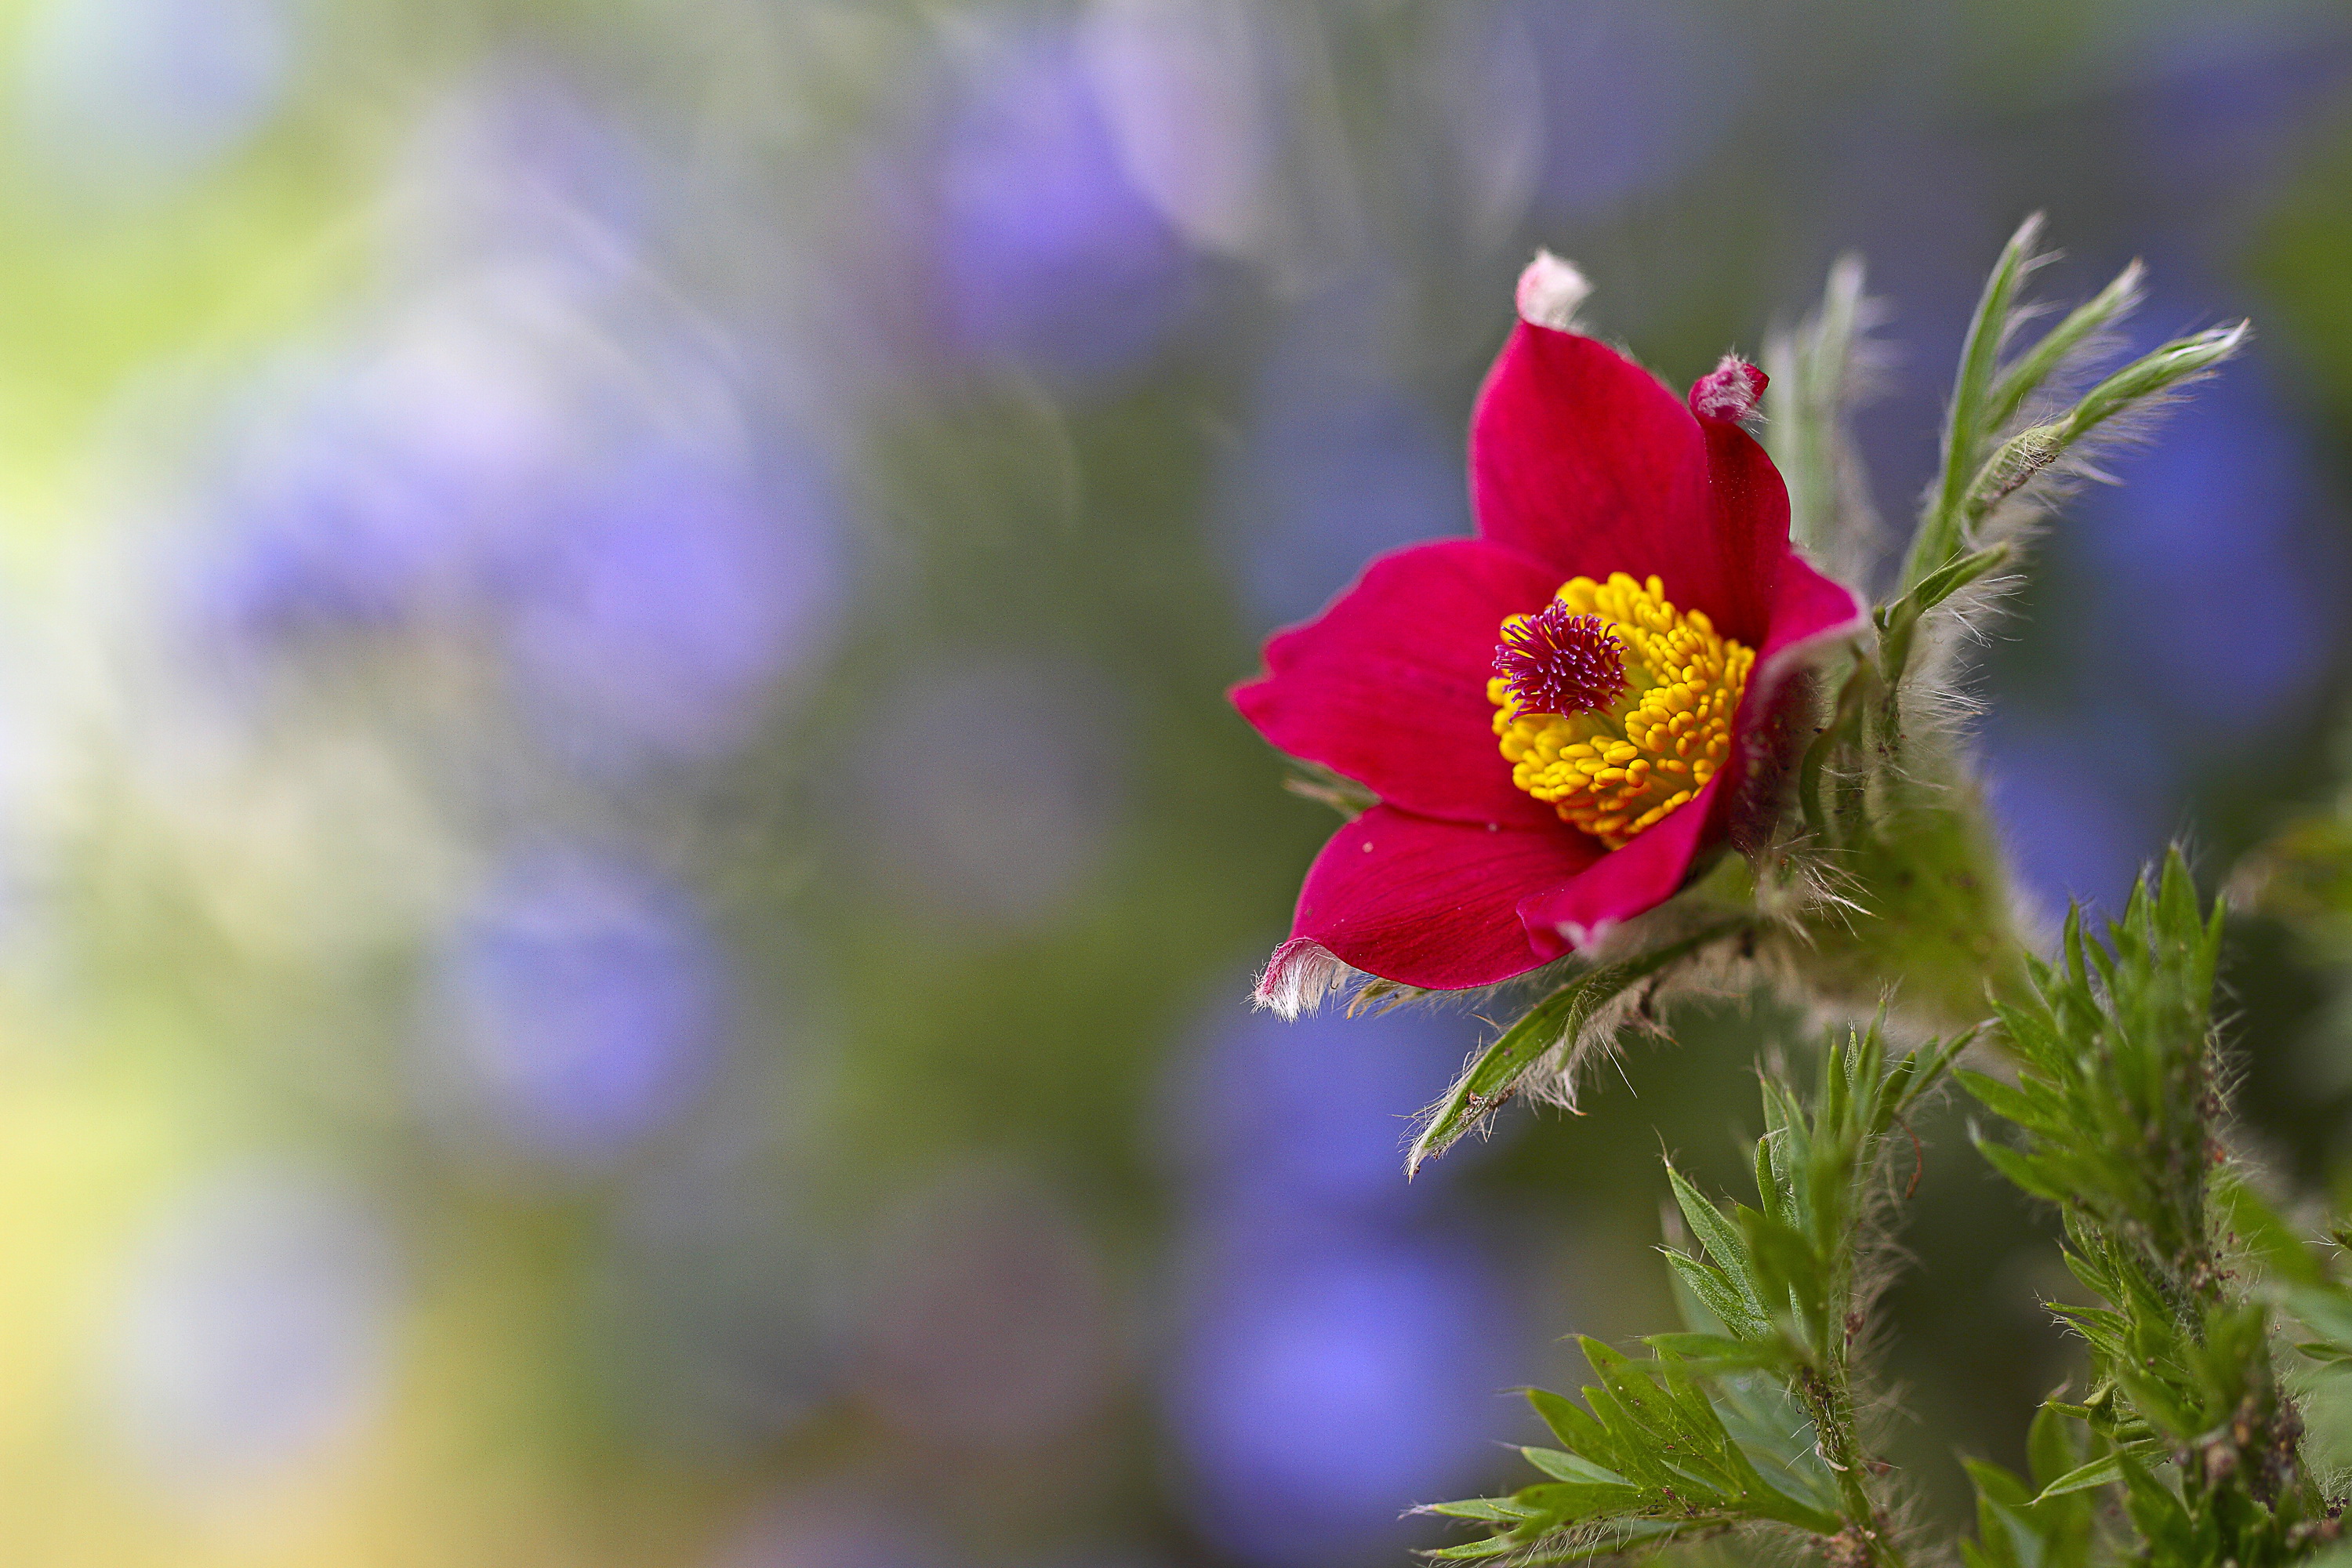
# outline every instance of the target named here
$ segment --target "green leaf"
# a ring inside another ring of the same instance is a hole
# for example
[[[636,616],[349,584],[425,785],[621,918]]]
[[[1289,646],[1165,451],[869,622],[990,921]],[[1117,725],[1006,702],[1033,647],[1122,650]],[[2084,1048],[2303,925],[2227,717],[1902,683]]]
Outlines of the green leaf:
[[[1856,348],[1867,332],[1864,265],[1859,256],[1840,256],[1830,270],[1821,304],[1793,333],[1774,333],[1767,342],[1763,363],[1770,379],[1766,396],[1765,438],[1775,465],[1788,480],[1793,537],[1811,557],[1834,562],[1864,542],[1868,530],[1866,489],[1852,449],[1847,425],[1855,393]]]
[[[2058,369],[2105,330],[2130,315],[2141,301],[2144,268],[2135,260],[2093,300],[2083,304],[2000,374],[1988,398],[1985,423],[1991,429],[2006,424]]]
[[[1995,1114],[2024,1126],[2038,1128],[2047,1125],[2048,1119],[2042,1108],[2025,1091],[1969,1069],[1959,1069],[1952,1075],[1966,1091]]]
[[[2046,1402],[2038,1411],[2029,1429],[2028,1445],[2030,1473],[2034,1483],[2047,1489],[2053,1482],[2073,1471],[2082,1460],[2066,1417]]]
[[[1513,1555],[1520,1552],[1523,1544],[1507,1534],[1496,1534],[1478,1541],[1429,1551],[1425,1555],[1432,1559],[1448,1561],[1474,1561]]]
[[[1932,609],[1965,587],[2008,562],[2012,552],[2008,544],[1999,544],[1956,558],[1926,577],[1913,591],[1913,597],[1922,610]]]
[[[1665,1184],[1675,1191],[1675,1206],[1682,1209],[1682,1216],[1717,1265],[1736,1284],[1745,1284],[1755,1267],[1748,1258],[1748,1244],[1740,1240],[1739,1229],[1692,1184],[1670,1163],[1665,1167]]]
[[[1694,1370],[1710,1373],[1744,1369],[1767,1370],[1786,1367],[1790,1362],[1785,1348],[1778,1340],[1761,1337],[1769,1331],[1765,1324],[1757,1338],[1738,1338],[1702,1333],[1671,1333],[1644,1336],[1643,1342],[1657,1351],[1675,1355],[1691,1364]]]
[[[1626,1482],[1552,1482],[1526,1489],[1513,1499],[1520,1518],[1538,1518],[1554,1526],[1622,1516],[1643,1508],[1648,1498],[1643,1489]]]
[[[2018,287],[2032,265],[2043,218],[2037,213],[2027,218],[2008,242],[1989,276],[1968,331],[1947,415],[1941,471],[1909,556],[1903,577],[1906,592],[1947,563],[1960,546],[1959,524],[1969,481],[1975,473],[1988,432],[1987,407],[1999,355],[2012,326]]]
[[[1984,1158],[2014,1184],[2029,1194],[2063,1205],[2071,1195],[2065,1187],[2047,1179],[2035,1161],[2018,1152],[1979,1136],[1975,1144]]]
[[[1524,1447],[1519,1450],[1530,1464],[1559,1480],[1575,1482],[1593,1482],[1620,1485],[1627,1484],[1624,1477],[1576,1455],[1538,1447]]]
[[[1647,953],[1592,968],[1570,979],[1528,1010],[1473,1062],[1430,1112],[1407,1157],[1408,1177],[1491,1116],[1516,1090],[1521,1080],[1558,1052],[1573,1053],[1610,1005],[1636,984],[1735,927],[1722,924]]]
[[[1477,1499],[1428,1505],[1425,1511],[1446,1516],[1496,1522],[1516,1523],[1541,1516],[1540,1510],[1530,1509],[1511,1500]]]
[[[1564,1396],[1540,1389],[1528,1389],[1526,1395],[1534,1409],[1562,1445],[1570,1451],[1591,1457],[1609,1458],[1613,1448],[1606,1432],[1593,1417]]]
[[[2257,1194],[2233,1173],[2224,1172],[2213,1185],[2212,1198],[2227,1226],[2272,1275],[2295,1287],[2330,1289],[2334,1284],[2319,1255]]]
[[[2352,1296],[2333,1286],[2323,1288],[2294,1288],[2285,1292],[2285,1308],[2308,1327],[2334,1343],[2352,1350]]]
[[[2032,1500],[2036,1503],[2122,1480],[2124,1458],[2120,1452],[2114,1452],[2085,1463],[2049,1482]]]

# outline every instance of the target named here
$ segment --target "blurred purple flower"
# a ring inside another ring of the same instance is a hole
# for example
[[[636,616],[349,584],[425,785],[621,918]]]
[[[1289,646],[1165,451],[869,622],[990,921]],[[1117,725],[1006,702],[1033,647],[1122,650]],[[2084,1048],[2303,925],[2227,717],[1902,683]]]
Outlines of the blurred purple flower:
[[[1728,128],[1751,88],[1738,34],[1718,15],[1683,0],[1532,0],[1511,6],[1499,25],[1523,26],[1532,42],[1542,84],[1548,158],[1537,195],[1538,205],[1564,215],[1597,213],[1630,195],[1664,184],[1696,163]]]
[[[1174,1154],[1187,1173],[1194,1207],[1215,1209],[1263,1196],[1286,1209],[1312,1206],[1318,1213],[1397,1212],[1425,1205],[1463,1166],[1444,1161],[1409,1188],[1402,1177],[1402,1153],[1416,1111],[1441,1097],[1474,1044],[1473,1025],[1433,1011],[1397,1012],[1358,1019],[1316,1015],[1291,1024],[1247,1007],[1237,986],[1234,1002],[1212,1009],[1198,1049],[1182,1060],[1175,1091]]]
[[[1985,737],[1990,800],[2019,878],[2042,914],[2054,917],[2074,899],[2118,917],[2134,879],[2165,845],[2182,783],[2179,766],[2146,718],[2125,703],[2037,722],[1999,710]]]
[[[759,695],[776,671],[805,658],[830,630],[840,583],[820,499],[812,487],[761,492],[739,468],[705,452],[674,447],[633,453],[600,477],[516,574],[516,605],[507,636],[519,679],[551,731],[593,745],[601,742],[676,754],[709,754],[735,741],[757,712]]]
[[[1081,379],[1118,370],[1150,353],[1191,302],[1194,259],[1181,238],[1129,177],[1077,40],[1066,31],[1034,31],[995,39],[971,57],[953,86],[931,144],[938,231],[920,246],[934,261],[947,340],[967,353],[1020,360],[1035,368]]]
[[[2165,27],[2137,58],[2122,62],[2135,79],[2125,89],[2122,144],[2137,163],[2152,193],[2193,226],[2211,217],[2216,197],[2235,207],[2258,204],[2294,158],[2305,136],[2352,88],[2352,27],[2343,16],[2315,8],[2297,16],[2291,9],[2270,19],[2197,9]]]
[[[395,1278],[390,1245],[375,1217],[337,1182],[292,1169],[253,1169],[217,1177],[175,1195],[135,1253],[111,1337],[110,1383],[115,1410],[130,1449],[164,1484],[201,1500],[273,1480],[354,1431],[376,1412],[384,1393]]]
[[[2337,641],[2336,607],[2344,600],[2345,563],[2315,464],[2290,413],[2274,400],[2257,358],[2199,385],[2146,452],[2120,452],[2110,464],[2125,483],[2091,489],[2071,511],[2061,544],[2085,558],[2090,591],[2087,679],[2102,702],[2128,700],[2182,739],[2190,763],[2221,760],[2219,753],[2297,711],[2313,698]],[[2147,313],[2153,321],[2176,319],[2157,307]]]
[[[739,742],[759,717],[771,681],[814,655],[834,632],[844,579],[830,491],[798,452],[771,442],[771,476],[727,432],[737,409],[728,386],[674,342],[576,310],[547,279],[509,274],[481,278],[413,308],[362,352],[293,367],[257,390],[235,420],[212,553],[191,572],[200,620],[260,655],[355,632],[476,638],[491,630],[509,656],[523,705],[564,755],[600,763],[648,755],[709,756]]]
[[[659,194],[671,187],[640,142],[556,72],[509,64],[454,92],[425,116],[401,153],[381,243],[406,280],[427,287],[473,267],[520,263],[538,272],[551,288],[589,292],[625,283],[665,216]]]
[[[1306,619],[1322,607],[1372,556],[1412,541],[1471,530],[1460,439],[1448,439],[1442,425],[1407,393],[1366,364],[1365,337],[1374,330],[1351,305],[1327,299],[1307,310],[1286,334],[1261,376],[1247,437],[1220,479],[1219,536],[1234,558],[1252,617],[1261,628]]]
[[[1280,53],[1265,17],[1244,0],[1089,0],[1077,38],[1098,108],[1112,132],[1122,169],[1135,186],[1178,231],[1205,250],[1236,256],[1254,255],[1267,243],[1276,198],[1271,181],[1279,149],[1273,85]]]
[[[1413,1500],[1435,1500],[1477,1485],[1490,1459],[1498,1392],[1514,1373],[1515,1328],[1486,1258],[1461,1238],[1406,1237],[1305,1218],[1286,1236],[1265,1236],[1214,1265],[1170,1373],[1167,1400],[1195,1524],[1226,1553],[1265,1568],[1308,1568],[1399,1552],[1420,1538],[1398,1510]]]
[[[461,1133],[485,1131],[529,1153],[573,1169],[600,1167],[674,1121],[705,1088],[721,1051],[728,1001],[722,962],[684,892],[618,861],[577,849],[548,847],[512,858],[444,936],[428,998],[430,1096]]]

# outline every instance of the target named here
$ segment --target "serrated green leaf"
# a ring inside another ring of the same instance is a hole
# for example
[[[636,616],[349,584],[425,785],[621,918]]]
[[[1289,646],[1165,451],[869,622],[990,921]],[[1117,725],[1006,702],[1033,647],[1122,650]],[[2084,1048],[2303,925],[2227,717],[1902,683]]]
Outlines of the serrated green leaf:
[[[1711,1258],[1736,1285],[1747,1278],[1750,1266],[1747,1249],[1736,1227],[1725,1218],[1716,1205],[1689,1183],[1670,1162],[1665,1167],[1673,1194],[1685,1219]]]
[[[1564,1523],[1578,1523],[1627,1514],[1645,1506],[1644,1489],[1626,1482],[1554,1481],[1524,1489],[1513,1500],[1532,1514]]]
[[[1725,1328],[1742,1340],[1761,1340],[1770,1334],[1770,1325],[1751,1296],[1730,1284],[1720,1269],[1670,1250],[1666,1254],[1670,1266],[1702,1304],[1722,1322]]]
[[[1523,1544],[1506,1535],[1497,1534],[1479,1541],[1431,1550],[1424,1554],[1430,1559],[1446,1561],[1475,1561],[1514,1555],[1522,1550]]]
[[[2046,1125],[2049,1119],[2046,1110],[2029,1092],[1970,1069],[1958,1069],[1952,1076],[1969,1094],[1993,1113],[2020,1125],[2037,1128]]]
[[[1999,1172],[2014,1184],[2029,1194],[2062,1205],[2067,1202],[2072,1194],[2067,1187],[2050,1179],[2044,1174],[2039,1163],[2016,1151],[1980,1136],[1975,1141],[1979,1152]]]
[[[1566,1449],[1599,1462],[1607,1463],[1614,1453],[1614,1445],[1596,1418],[1567,1398],[1549,1391],[1529,1388],[1525,1394],[1530,1405]]]
[[[1697,1371],[1712,1373],[1734,1370],[1772,1370],[1790,1364],[1784,1346],[1775,1338],[1742,1339],[1706,1333],[1675,1333],[1645,1336],[1643,1342],[1655,1350],[1679,1356]]]

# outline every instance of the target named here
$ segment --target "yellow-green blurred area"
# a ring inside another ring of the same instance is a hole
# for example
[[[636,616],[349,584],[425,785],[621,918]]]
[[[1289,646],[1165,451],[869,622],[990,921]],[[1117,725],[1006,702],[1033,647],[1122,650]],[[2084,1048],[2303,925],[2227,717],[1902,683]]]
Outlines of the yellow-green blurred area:
[[[2210,880],[2338,786],[2352,472],[2352,26],[2338,5],[1366,0],[669,0],[579,5],[285,0],[11,0],[0,36],[0,1564],[1356,1568],[1444,1539],[1404,1509],[1507,1483],[1529,1419],[1505,1390],[1575,1377],[1561,1335],[1673,1329],[1658,1240],[1662,1146],[1718,1189],[1740,1177],[1758,1051],[1810,1048],[1774,1006],[1731,996],[1595,1079],[1578,1120],[1522,1110],[1408,1187],[1400,1139],[1490,1024],[1455,1012],[1277,1025],[1243,1004],[1330,817],[1223,704],[1268,629],[1309,616],[1380,550],[1468,528],[1462,438],[1521,264],[1542,244],[1591,275],[1591,325],[1680,384],[1802,313],[1836,254],[1865,254],[1888,344],[1859,428],[1892,542],[1933,459],[1939,392],[1983,268],[2021,216],[2043,207],[2067,255],[2038,281],[2068,299],[2144,256],[2155,280],[2139,340],[2251,314],[2259,343],[2053,521],[2015,621],[1987,642],[1986,773],[2033,896],[2116,906],[2138,862],[2184,835]],[[1961,1452],[2016,1463],[2032,1405],[2078,1369],[2039,1300],[2068,1290],[2047,1226],[1982,1168],[1953,1112],[1922,1125],[1910,1272],[1890,1297],[1889,1364],[1915,1413],[1888,1439],[1934,1517],[1962,1518]],[[2313,1194],[2343,1178],[2352,1052],[2328,951],[2259,917],[2240,922],[2228,973],[2246,1144]]]

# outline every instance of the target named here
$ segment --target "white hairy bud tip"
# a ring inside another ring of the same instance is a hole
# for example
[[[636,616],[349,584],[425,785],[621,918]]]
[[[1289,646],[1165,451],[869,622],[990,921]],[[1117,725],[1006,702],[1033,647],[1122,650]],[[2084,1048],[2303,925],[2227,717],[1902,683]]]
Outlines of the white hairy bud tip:
[[[1577,310],[1591,291],[1591,284],[1573,264],[1546,250],[1540,250],[1520,275],[1516,290],[1517,310],[1522,320],[1531,324],[1563,331],[1575,331]]]

